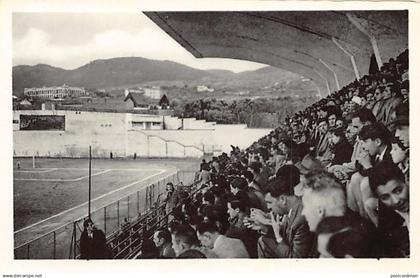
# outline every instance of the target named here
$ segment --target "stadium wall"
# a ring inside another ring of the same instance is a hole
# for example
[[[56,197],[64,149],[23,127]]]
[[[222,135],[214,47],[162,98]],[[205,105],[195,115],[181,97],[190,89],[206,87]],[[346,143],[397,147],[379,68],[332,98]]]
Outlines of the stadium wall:
[[[132,127],[131,121],[164,121],[163,116],[144,115],[121,113],[86,112],[66,111],[40,111],[14,111],[14,122],[19,120],[20,114],[43,115],[65,115],[65,130],[18,130],[18,124],[14,124],[13,132],[14,156],[69,157],[86,157],[88,153],[88,146],[92,145],[92,156],[97,157],[110,157],[110,152],[115,157],[131,157],[135,155],[139,157],[199,157],[203,155],[203,151],[207,153],[213,152],[230,151],[230,145],[233,144],[243,148],[248,146],[254,141],[268,133],[270,129],[249,129],[244,125],[219,125],[202,121],[194,123],[193,119],[184,119],[190,129],[180,130],[141,130]],[[171,117],[172,123],[176,124],[178,119]]]

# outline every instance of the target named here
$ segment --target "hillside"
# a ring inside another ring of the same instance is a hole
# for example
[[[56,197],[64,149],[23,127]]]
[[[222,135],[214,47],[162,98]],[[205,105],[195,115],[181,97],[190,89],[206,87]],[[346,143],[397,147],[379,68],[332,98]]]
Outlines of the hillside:
[[[269,66],[253,71],[234,73],[230,71],[214,69],[210,70],[199,70],[174,62],[153,60],[137,57],[125,57],[102,60],[97,60],[73,70],[68,70],[41,64],[33,66],[21,65],[13,67],[13,93],[18,96],[22,96],[25,87],[59,86],[64,84],[83,87],[90,89],[98,89],[121,88],[146,84],[164,85],[175,84],[180,87],[187,86],[192,87],[203,84],[219,89],[226,90],[244,89],[254,91],[258,91],[267,86],[281,86],[285,89],[291,83],[301,83],[301,76]]]
[[[191,68],[184,65],[169,61],[159,61],[134,57],[129,57],[125,58],[116,58],[105,60],[97,60],[73,70],[66,70],[45,65],[26,66],[26,65],[13,67],[13,91],[15,95],[22,96],[24,87],[31,87],[54,86],[65,84],[90,88],[102,88],[124,86],[128,86],[152,81],[165,80],[195,80],[200,79],[205,76],[211,76],[211,73],[204,71]]]

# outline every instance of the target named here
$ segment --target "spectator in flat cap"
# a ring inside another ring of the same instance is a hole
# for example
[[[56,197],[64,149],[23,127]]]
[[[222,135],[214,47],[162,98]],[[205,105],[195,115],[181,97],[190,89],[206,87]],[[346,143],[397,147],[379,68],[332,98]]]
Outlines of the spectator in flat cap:
[[[305,175],[306,175],[312,172],[319,172],[325,169],[325,168],[322,163],[322,162],[310,155],[306,155],[301,162],[296,163],[295,167],[299,170],[300,174],[300,179],[299,184],[297,184],[294,188],[294,194],[297,196],[302,196],[306,183]]]

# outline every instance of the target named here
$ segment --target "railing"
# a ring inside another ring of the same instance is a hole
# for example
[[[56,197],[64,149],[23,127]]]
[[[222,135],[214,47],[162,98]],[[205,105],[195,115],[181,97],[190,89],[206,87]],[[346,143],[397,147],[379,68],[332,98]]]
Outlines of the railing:
[[[199,190],[198,183],[196,180],[189,184],[182,189],[178,188],[178,194],[184,193],[182,198],[174,209],[168,213],[166,211],[164,202],[157,202],[153,208],[149,210],[141,217],[127,225],[110,237],[108,239],[108,243],[112,248],[114,259],[126,259],[141,258],[142,243],[146,240],[151,240],[155,231],[161,228],[166,228],[168,225],[168,221],[171,214],[177,209],[179,209],[183,202],[187,201],[192,199],[195,193]]]
[[[171,182],[175,184],[182,182],[185,184],[191,184],[195,177],[195,172],[180,171],[149,185],[138,191],[122,198],[106,206],[96,210],[91,213],[91,218],[97,227],[106,233],[107,238],[112,240],[116,234],[120,234],[123,229],[126,229],[127,223],[142,222],[137,221],[144,218],[152,210],[154,205],[164,193],[166,188],[166,183]],[[14,249],[14,255],[15,259],[70,259],[79,257],[78,244],[78,240],[81,234],[84,218],[79,218],[56,229],[19,246]],[[119,244],[118,248],[122,247]]]
[[[203,144],[201,148],[197,146],[193,145],[186,145],[179,142],[175,140],[167,139],[164,138],[158,135],[152,134],[147,134],[147,133],[140,130],[131,129],[127,131],[142,133],[141,134],[145,136],[146,136],[149,145],[149,138],[155,138],[159,139],[163,142],[165,143],[165,150],[167,158],[168,156],[168,143],[174,143],[179,145],[182,147],[183,147],[184,156],[186,156],[186,152],[187,148],[190,148],[195,149],[200,152],[204,155],[206,154],[205,149],[205,145]],[[212,152],[216,151],[214,145],[212,147]],[[150,157],[149,153],[148,156]]]

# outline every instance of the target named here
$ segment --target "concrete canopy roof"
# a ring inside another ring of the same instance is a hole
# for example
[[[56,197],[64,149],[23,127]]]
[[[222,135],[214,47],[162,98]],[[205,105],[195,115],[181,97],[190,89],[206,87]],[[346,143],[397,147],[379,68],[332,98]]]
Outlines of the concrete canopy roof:
[[[304,76],[312,80],[320,90],[327,94],[337,90],[356,79],[357,74],[361,77],[369,72],[370,57],[376,49],[378,65],[386,62],[391,58],[395,58],[408,47],[408,11],[271,11],[269,12],[145,12],[145,14],[181,45],[197,58],[211,57],[247,60],[275,66]]]

